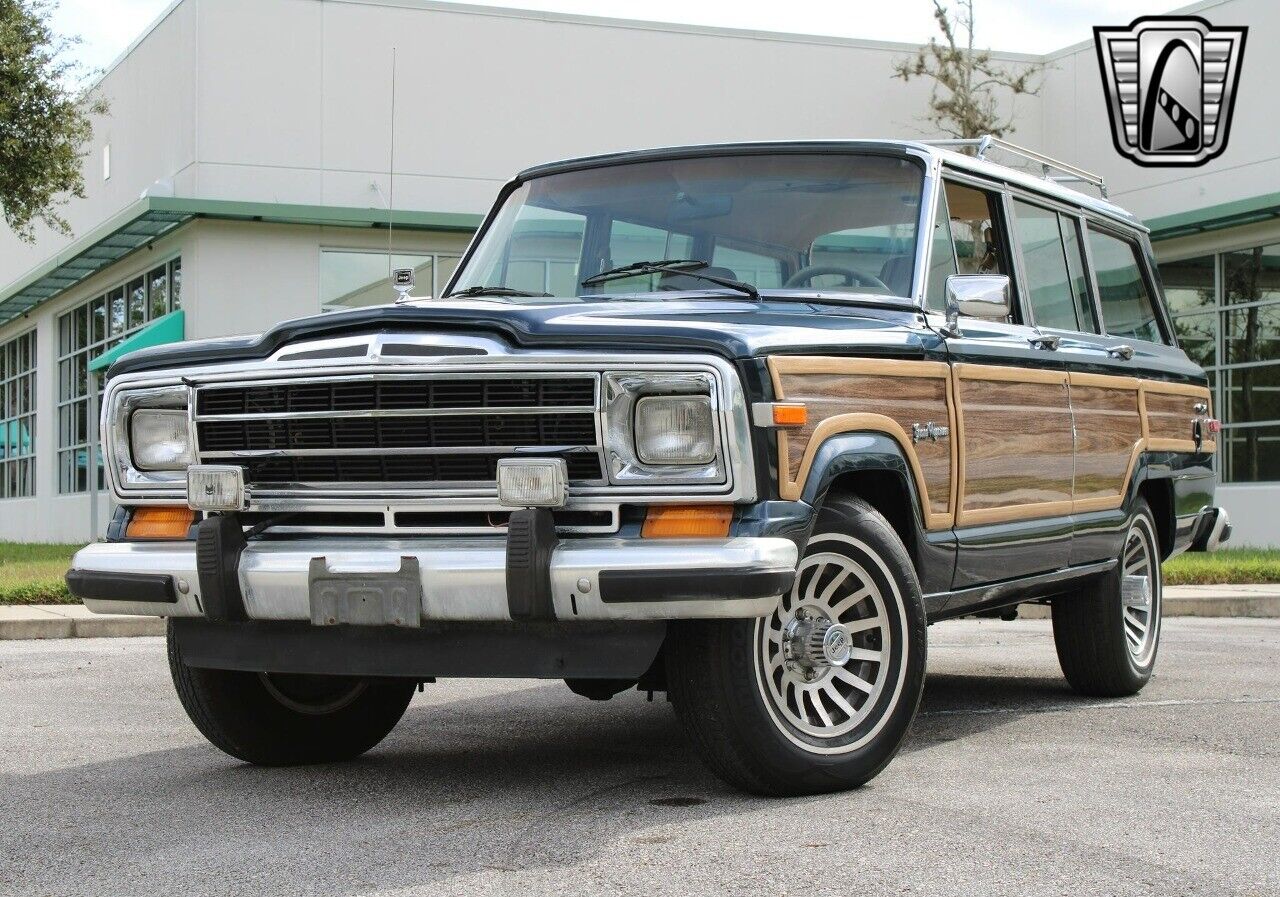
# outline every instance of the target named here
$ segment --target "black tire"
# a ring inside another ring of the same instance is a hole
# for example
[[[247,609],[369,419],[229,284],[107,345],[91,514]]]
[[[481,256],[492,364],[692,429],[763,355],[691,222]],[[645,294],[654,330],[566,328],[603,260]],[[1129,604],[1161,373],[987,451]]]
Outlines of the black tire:
[[[399,722],[414,692],[415,684],[412,680],[358,679],[346,677],[279,675],[195,668],[183,664],[170,624],[168,635],[168,657],[171,674],[181,703],[198,730],[216,747],[233,757],[255,765],[278,766],[345,761],[359,756],[378,744]]]
[[[882,515],[857,498],[832,498],[825,504],[800,564],[795,585],[771,616],[760,620],[682,622],[671,627],[668,645],[669,695],[691,741],[709,768],[727,783],[750,792],[771,796],[805,795],[854,788],[876,776],[897,753],[913,719],[922,693],[926,666],[927,622],[917,576],[900,539]],[[848,665],[813,669],[783,662],[797,641],[787,636],[826,600],[827,621],[849,627],[847,643],[867,656],[879,653],[881,661],[850,659]],[[838,671],[876,684],[870,693],[850,687]],[[830,695],[830,689],[839,690],[849,714]],[[828,728],[818,715],[819,704],[831,722]],[[857,629],[872,620],[884,620],[874,628]],[[877,594],[858,598],[870,586]],[[799,677],[818,676],[812,683]]]
[[[1116,568],[1087,587],[1052,601],[1053,637],[1062,670],[1071,687],[1082,695],[1098,697],[1119,697],[1137,694],[1151,678],[1158,652],[1162,605],[1162,586],[1159,539],[1153,515],[1145,500],[1139,499],[1135,505],[1127,528]],[[1131,553],[1138,547],[1147,554],[1149,583],[1149,608],[1145,611],[1125,606],[1122,584],[1127,570],[1131,568]],[[1146,618],[1146,629],[1142,630],[1141,650],[1134,649],[1141,616]]]

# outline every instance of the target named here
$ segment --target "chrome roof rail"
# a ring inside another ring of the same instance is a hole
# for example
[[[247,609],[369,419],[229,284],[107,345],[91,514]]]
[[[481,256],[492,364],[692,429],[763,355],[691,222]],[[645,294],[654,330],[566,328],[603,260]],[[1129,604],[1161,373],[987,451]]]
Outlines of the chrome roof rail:
[[[992,149],[998,149],[1040,165],[1045,179],[1057,182],[1082,182],[1096,187],[1103,198],[1107,198],[1107,188],[1103,177],[1072,165],[990,135],[977,138],[966,138],[927,140],[920,142],[935,147],[953,149],[974,148],[977,159],[986,161],[986,153]]]

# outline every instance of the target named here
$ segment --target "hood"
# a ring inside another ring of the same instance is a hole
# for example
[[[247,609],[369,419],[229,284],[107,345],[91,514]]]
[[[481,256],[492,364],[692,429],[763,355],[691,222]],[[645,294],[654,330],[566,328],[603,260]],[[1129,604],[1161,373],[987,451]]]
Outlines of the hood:
[[[849,347],[853,343],[868,354],[920,354],[918,313],[908,306],[824,302],[820,297],[809,301],[700,298],[685,293],[666,300],[431,300],[318,315],[281,323],[263,335],[193,341],[148,349],[126,355],[110,367],[109,376],[170,368],[266,359],[290,343],[328,337],[401,332],[470,333],[497,337],[515,349],[609,350],[614,351],[706,351],[732,360],[772,352],[818,352]]]

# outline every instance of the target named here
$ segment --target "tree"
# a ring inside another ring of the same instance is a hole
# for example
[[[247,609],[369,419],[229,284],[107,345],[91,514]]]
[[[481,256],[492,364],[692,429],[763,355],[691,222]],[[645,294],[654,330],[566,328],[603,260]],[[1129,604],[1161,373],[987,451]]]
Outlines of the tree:
[[[0,204],[6,224],[21,240],[33,242],[36,221],[63,235],[71,233],[70,225],[57,211],[71,196],[84,198],[84,181],[81,173],[82,149],[92,136],[91,115],[106,113],[106,102],[78,89],[75,77],[82,72],[78,64],[68,58],[66,52],[76,41],[55,35],[48,24],[52,7],[50,0],[0,0]]]
[[[989,134],[1000,138],[1014,131],[1011,104],[1008,117],[1001,117],[997,92],[1006,91],[1013,96],[1038,94],[1039,85],[1036,81],[1043,67],[1033,64],[1020,71],[994,64],[989,51],[975,50],[973,0],[960,0],[955,12],[950,11],[941,0],[934,0],[934,15],[946,43],[940,43],[935,37],[913,57],[895,63],[893,76],[907,82],[914,78],[930,76],[934,82],[926,118],[938,131],[957,138],[974,138]],[[963,46],[958,43],[957,32],[963,32]]]

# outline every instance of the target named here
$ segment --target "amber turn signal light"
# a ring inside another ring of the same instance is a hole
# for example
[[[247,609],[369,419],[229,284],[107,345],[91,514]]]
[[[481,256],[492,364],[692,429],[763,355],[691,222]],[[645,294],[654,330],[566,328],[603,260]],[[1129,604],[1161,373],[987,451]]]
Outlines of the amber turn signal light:
[[[775,426],[786,427],[801,427],[807,423],[807,407],[802,404],[773,404],[773,421]]]
[[[649,508],[641,532],[642,538],[705,538],[724,537],[728,535],[733,513],[733,505],[701,505],[697,506],[656,506]]]
[[[130,538],[175,539],[185,539],[194,518],[194,511],[185,507],[163,506],[161,507],[145,507],[136,509],[126,528],[126,536]]]

